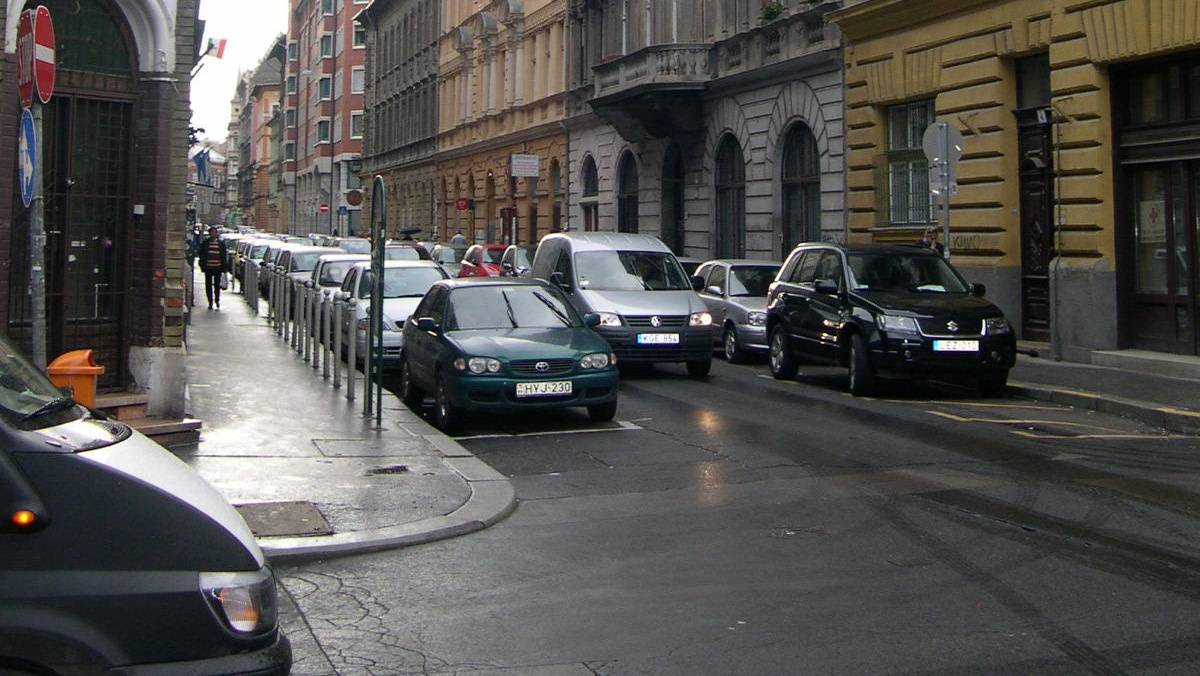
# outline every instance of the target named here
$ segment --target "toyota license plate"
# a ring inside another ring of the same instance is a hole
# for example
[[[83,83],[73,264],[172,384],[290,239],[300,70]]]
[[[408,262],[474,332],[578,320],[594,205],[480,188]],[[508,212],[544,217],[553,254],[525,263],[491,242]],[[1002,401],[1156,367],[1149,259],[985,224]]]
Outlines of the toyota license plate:
[[[517,398],[537,397],[560,396],[569,395],[573,393],[573,383],[570,381],[558,381],[554,382],[517,383],[516,387],[516,394]]]
[[[935,340],[933,347],[934,351],[945,352],[979,352],[979,341],[975,340]]]
[[[680,342],[680,336],[676,333],[649,333],[645,334],[638,334],[636,342],[640,345],[678,345]]]

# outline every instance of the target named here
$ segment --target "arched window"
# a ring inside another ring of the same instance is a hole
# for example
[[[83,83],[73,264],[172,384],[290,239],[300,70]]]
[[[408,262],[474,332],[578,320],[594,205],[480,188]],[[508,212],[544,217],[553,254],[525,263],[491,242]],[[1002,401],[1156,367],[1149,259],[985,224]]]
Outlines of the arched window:
[[[618,172],[618,188],[617,201],[618,231],[625,233],[638,233],[638,172],[636,163],[631,152],[625,152],[621,159]]]
[[[599,192],[597,167],[594,159],[591,155],[587,155],[584,160],[581,174],[582,196],[580,201],[583,218],[584,231],[595,231],[599,229],[598,216],[598,192]]]
[[[812,131],[804,123],[795,123],[785,136],[782,159],[782,169],[783,209],[782,230],[778,235],[782,245],[780,255],[784,257],[797,244],[808,241],[819,241],[821,224],[819,152]]]
[[[734,136],[728,134],[720,143],[716,158],[716,192],[717,202],[716,225],[716,257],[721,258],[742,258],[745,252],[745,164],[741,147]]]
[[[677,146],[673,145],[669,148],[664,160],[662,184],[662,239],[677,255],[684,255],[685,237],[684,212],[684,169],[682,155]]]

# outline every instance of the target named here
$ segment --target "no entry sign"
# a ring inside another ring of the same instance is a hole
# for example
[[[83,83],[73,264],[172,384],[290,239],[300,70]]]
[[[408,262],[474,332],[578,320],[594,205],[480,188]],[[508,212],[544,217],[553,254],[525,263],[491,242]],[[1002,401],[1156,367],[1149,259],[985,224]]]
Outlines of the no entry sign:
[[[27,109],[32,103],[34,83],[34,29],[35,13],[32,9],[21,13],[19,18],[16,49],[17,83],[21,106]]]
[[[469,209],[469,200],[465,198],[458,198],[455,202],[455,207],[457,211],[465,211]]]
[[[39,5],[36,9],[36,13],[33,29],[35,46],[33,57],[33,73],[39,100],[44,104],[48,103],[52,95],[54,87],[56,74],[56,51],[54,27],[49,10],[44,6]]]
[[[318,206],[318,211],[322,214],[328,213],[331,210],[328,204],[323,203]]]

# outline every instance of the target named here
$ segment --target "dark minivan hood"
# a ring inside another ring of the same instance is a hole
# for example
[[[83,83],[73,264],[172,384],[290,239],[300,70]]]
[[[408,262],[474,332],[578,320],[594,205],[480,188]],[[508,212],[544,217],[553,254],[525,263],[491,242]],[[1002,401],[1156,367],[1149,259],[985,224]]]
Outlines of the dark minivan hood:
[[[982,318],[1002,315],[1000,309],[985,298],[964,293],[908,292],[858,290],[850,294],[864,300],[867,305],[879,310],[900,313],[910,313],[914,315],[926,317],[941,317]]]

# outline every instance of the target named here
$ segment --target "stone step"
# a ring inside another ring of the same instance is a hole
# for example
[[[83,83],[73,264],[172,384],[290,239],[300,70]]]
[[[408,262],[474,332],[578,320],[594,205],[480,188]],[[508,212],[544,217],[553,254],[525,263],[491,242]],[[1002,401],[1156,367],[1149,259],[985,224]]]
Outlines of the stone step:
[[[103,412],[116,420],[127,421],[146,417],[148,396],[144,394],[121,392],[115,392],[97,395],[94,408]]]
[[[162,445],[167,447],[198,443],[202,421],[190,418],[180,419],[173,419],[149,417],[143,417],[121,421]]]

